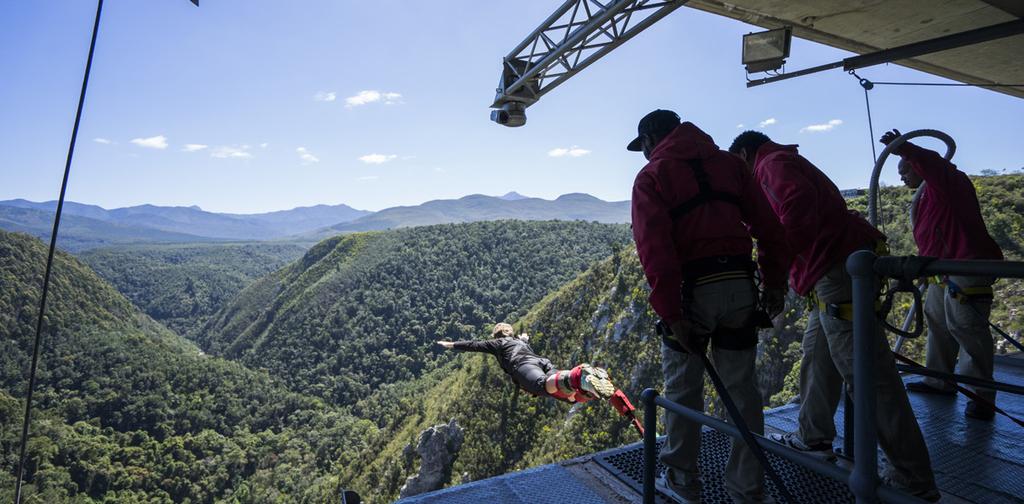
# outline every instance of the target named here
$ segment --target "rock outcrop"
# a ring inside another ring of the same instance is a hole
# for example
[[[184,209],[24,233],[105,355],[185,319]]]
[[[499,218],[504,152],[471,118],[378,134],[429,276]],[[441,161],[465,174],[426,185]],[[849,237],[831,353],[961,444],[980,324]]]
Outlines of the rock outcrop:
[[[436,425],[421,432],[415,450],[416,455],[420,458],[420,467],[417,474],[408,478],[400,490],[400,499],[442,488],[444,484],[450,477],[453,463],[460,449],[464,439],[463,430],[453,417],[448,424]],[[411,455],[412,445],[407,445],[405,452]]]

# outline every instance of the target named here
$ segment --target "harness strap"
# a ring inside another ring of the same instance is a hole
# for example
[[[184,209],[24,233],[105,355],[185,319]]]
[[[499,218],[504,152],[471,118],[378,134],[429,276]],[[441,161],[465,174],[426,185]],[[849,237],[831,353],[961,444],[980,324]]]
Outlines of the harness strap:
[[[715,190],[710,186],[708,174],[703,168],[703,160],[699,158],[689,159],[687,164],[692,171],[698,186],[698,193],[693,197],[676,206],[670,210],[670,216],[674,222],[699,206],[715,201],[723,201],[737,206],[741,205],[738,196],[733,194]]]

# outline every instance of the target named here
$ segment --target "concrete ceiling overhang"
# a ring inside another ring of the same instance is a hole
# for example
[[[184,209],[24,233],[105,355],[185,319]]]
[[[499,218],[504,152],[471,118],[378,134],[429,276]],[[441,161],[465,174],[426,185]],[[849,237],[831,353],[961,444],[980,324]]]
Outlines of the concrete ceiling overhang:
[[[695,0],[691,0],[687,6],[767,28],[791,26],[795,36],[853,52],[863,54],[1024,18],[1024,0]],[[1024,84],[1024,34],[897,61],[901,65],[961,82],[977,84]],[[992,90],[1024,98],[1024,88],[1002,88]],[[829,62],[803,62],[797,69]]]

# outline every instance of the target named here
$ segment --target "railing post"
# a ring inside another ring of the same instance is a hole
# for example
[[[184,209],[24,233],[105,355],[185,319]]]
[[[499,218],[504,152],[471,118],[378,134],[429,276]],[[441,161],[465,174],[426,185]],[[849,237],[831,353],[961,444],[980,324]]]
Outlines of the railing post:
[[[854,431],[857,442],[854,448],[855,463],[850,480],[850,487],[858,504],[873,504],[877,502],[878,473],[877,468],[877,445],[875,357],[877,350],[878,329],[874,303],[877,293],[877,278],[874,271],[875,253],[863,250],[852,253],[847,262],[847,270],[852,277],[854,372]]]
[[[655,504],[655,473],[657,465],[656,450],[657,405],[655,401],[659,394],[655,389],[648,388],[643,391],[641,395],[644,407],[644,464],[643,487],[643,504]]]

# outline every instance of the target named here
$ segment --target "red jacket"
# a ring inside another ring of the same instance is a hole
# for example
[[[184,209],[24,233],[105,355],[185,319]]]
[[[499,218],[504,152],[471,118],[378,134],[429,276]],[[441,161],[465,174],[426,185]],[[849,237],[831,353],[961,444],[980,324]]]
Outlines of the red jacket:
[[[798,153],[796,145],[784,145],[768,142],[758,149],[755,164],[755,176],[784,229],[785,240],[795,255],[790,270],[792,288],[800,295],[807,295],[817,282],[828,270],[858,249],[871,244],[884,236],[855,211],[850,211],[838,189],[826,175]]]
[[[648,163],[635,178],[632,196],[632,226],[639,257],[652,290],[650,301],[656,313],[668,324],[682,319],[681,289],[685,263],[708,257],[750,255],[752,251],[751,234],[759,240],[758,260],[766,286],[770,288],[784,288],[790,256],[782,237],[782,229],[748,170],[738,158],[718,148],[710,137],[690,122],[685,122],[662,140],[654,150]],[[673,221],[670,210],[698,194],[698,186],[688,161],[698,157],[708,175],[708,183],[713,190],[738,196],[739,205],[717,199],[701,205]]]
[[[936,152],[906,142],[900,149],[899,155],[910,163],[915,172],[924,179],[926,184],[915,208],[914,237],[921,255],[949,259],[1003,259],[1002,251],[989,234],[983,219],[974,186],[966,174],[957,169],[955,165],[944,159]]]

